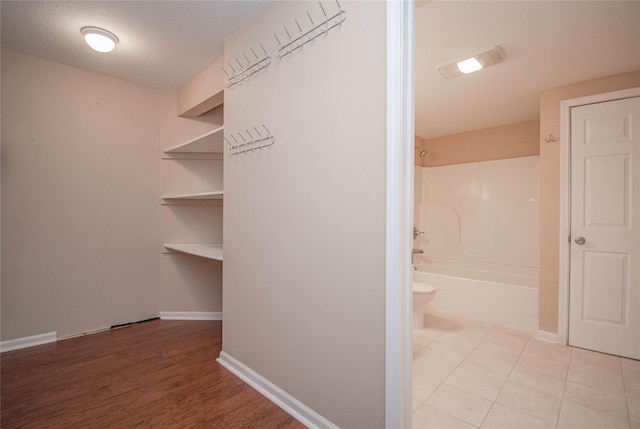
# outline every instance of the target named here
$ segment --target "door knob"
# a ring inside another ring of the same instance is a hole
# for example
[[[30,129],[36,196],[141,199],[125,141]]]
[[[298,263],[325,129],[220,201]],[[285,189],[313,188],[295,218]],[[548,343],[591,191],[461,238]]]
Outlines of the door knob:
[[[586,241],[584,237],[580,236],[581,237],[576,237],[574,241],[575,241],[575,243],[579,245],[583,245]]]

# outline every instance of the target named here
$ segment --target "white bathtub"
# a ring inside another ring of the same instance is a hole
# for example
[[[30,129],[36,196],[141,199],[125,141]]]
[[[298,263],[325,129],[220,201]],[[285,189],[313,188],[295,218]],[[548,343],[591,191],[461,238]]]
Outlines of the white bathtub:
[[[538,328],[538,280],[537,271],[533,269],[519,269],[511,267],[500,267],[477,264],[440,264],[429,263],[417,265],[413,273],[414,280],[432,284],[436,290],[434,298],[426,307],[435,310],[510,327],[534,333]]]

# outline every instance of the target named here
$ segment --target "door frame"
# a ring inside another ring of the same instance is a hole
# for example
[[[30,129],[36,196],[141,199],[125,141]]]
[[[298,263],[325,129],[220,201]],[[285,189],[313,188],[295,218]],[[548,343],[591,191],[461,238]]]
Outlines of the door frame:
[[[571,108],[579,106],[611,101],[640,96],[640,87],[627,89],[565,100],[561,101],[560,112],[560,223],[559,246],[559,290],[558,313],[558,344],[567,345],[569,337],[569,299],[570,265],[570,253],[571,245],[569,240],[571,228],[570,218],[571,214]]]
[[[387,0],[387,123],[386,146],[387,153],[386,174],[386,253],[385,304],[385,428],[411,428],[412,407],[411,338],[412,291],[411,286],[411,233],[413,205],[414,107],[414,0],[403,1]]]

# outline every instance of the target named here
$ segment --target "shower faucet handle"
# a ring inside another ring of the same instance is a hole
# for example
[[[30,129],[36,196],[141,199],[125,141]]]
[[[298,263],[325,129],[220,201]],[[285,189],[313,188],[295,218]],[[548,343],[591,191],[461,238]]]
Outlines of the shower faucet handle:
[[[415,240],[420,234],[424,234],[424,232],[423,231],[419,231],[414,225],[413,230],[413,239]]]

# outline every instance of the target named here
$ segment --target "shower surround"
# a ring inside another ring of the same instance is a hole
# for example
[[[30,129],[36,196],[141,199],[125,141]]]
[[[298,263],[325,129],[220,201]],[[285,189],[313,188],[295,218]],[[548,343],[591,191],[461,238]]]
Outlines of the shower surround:
[[[414,248],[422,248],[425,253],[414,255],[414,263],[417,269],[413,278],[435,285],[437,292],[430,304],[430,308],[533,332],[537,330],[538,274],[538,208],[539,156],[526,157],[435,167],[415,167],[415,201],[414,224],[423,232],[414,242]]]

